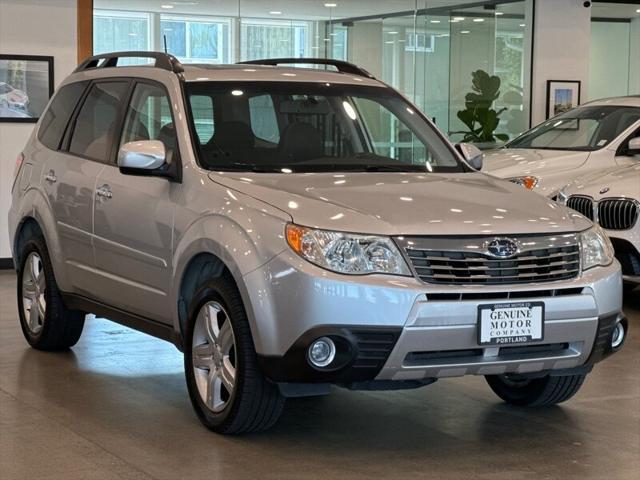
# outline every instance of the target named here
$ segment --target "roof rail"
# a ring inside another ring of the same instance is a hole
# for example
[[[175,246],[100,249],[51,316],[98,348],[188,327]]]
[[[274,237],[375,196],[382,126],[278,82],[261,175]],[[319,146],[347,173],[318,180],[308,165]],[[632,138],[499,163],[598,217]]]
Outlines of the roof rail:
[[[155,59],[154,67],[170,71],[176,73],[180,73],[185,70],[179,60],[172,55],[160,52],[138,51],[124,51],[118,52],[106,53],[92,56],[84,60],[74,71],[74,73],[96,68],[100,68],[117,67],[119,58],[150,58]]]
[[[375,78],[373,75],[364,69],[352,63],[340,60],[320,58],[276,58],[274,59],[263,59],[238,62],[240,64],[268,65],[275,66],[286,64],[310,64],[327,65],[335,67],[339,72],[361,76],[368,78]]]

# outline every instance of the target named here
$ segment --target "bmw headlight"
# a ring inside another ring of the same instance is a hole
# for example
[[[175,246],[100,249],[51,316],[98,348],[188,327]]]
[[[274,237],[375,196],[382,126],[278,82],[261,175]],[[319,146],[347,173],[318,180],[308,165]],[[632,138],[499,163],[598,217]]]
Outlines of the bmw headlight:
[[[612,263],[614,256],[614,252],[613,247],[609,239],[603,230],[599,226],[595,225],[588,230],[581,233],[580,236],[582,260],[582,268],[585,270],[597,266],[606,266]]]
[[[513,183],[520,185],[532,191],[538,185],[539,179],[534,176],[521,176],[519,177],[515,177],[507,179]]]
[[[332,271],[344,274],[364,274],[379,273],[401,275],[411,275],[409,269],[400,252],[390,238],[313,229],[292,224],[288,224],[286,228],[286,237],[288,245],[301,256],[310,262]]]

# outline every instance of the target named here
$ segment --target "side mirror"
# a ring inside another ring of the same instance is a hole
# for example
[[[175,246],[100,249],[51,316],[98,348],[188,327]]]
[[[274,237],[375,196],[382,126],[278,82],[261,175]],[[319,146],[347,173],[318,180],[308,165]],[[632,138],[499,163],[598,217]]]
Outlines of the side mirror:
[[[640,155],[640,136],[631,139],[628,144],[627,150],[627,154],[631,156]]]
[[[481,150],[473,144],[467,143],[460,143],[455,145],[457,149],[462,155],[469,165],[476,170],[481,170],[483,163],[483,154]]]
[[[161,141],[155,140],[140,140],[126,143],[119,148],[117,163],[123,173],[127,173],[144,175],[145,174],[150,175],[152,171],[157,170],[167,164],[165,146]]]

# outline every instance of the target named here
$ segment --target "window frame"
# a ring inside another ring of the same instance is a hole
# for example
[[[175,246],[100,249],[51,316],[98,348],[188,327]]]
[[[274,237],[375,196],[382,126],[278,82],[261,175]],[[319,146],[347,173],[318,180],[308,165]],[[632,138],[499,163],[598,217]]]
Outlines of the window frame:
[[[69,117],[65,123],[62,133],[58,141],[57,147],[54,149],[51,148],[42,141],[41,136],[43,133],[41,129],[41,123],[38,127],[38,130],[36,136],[40,144],[49,150],[58,152],[62,150],[67,136],[68,131],[75,117],[77,112],[84,103],[85,97],[89,88],[91,81],[85,79],[66,83],[60,86],[53,97],[42,115],[42,119],[49,110],[59,94],[65,87],[77,84],[85,83],[84,88],[78,97]]]
[[[107,165],[112,164],[116,164],[115,159],[117,152],[117,148],[114,148],[114,142],[112,141],[106,160],[104,161],[85,155],[70,151],[71,140],[77,126],[77,119],[84,106],[91,91],[96,84],[111,83],[126,83],[127,85],[123,98],[118,107],[116,114],[113,134],[115,139],[118,131],[121,131],[125,112],[128,105],[132,89],[132,78],[128,77],[110,77],[91,80],[84,93],[70,120],[63,139],[61,150],[67,154],[75,157]]]
[[[176,179],[181,180],[181,173],[182,169],[180,140],[177,131],[176,117],[172,98],[166,86],[161,82],[147,78],[123,76],[119,77],[100,78],[89,81],[67,125],[59,150],[69,155],[102,164],[117,167],[117,155],[120,145],[126,117],[133,95],[136,86],[141,83],[158,87],[164,92],[168,99],[172,122],[176,128],[176,143],[177,147],[171,161],[176,163]],[[90,91],[95,84],[114,83],[127,83],[127,88],[117,111],[110,151],[106,161],[100,160],[73,152],[69,150],[71,139],[77,125],[77,118],[85,103]]]
[[[176,183],[182,183],[182,171],[183,169],[181,152],[182,148],[176,120],[176,115],[174,111],[174,100],[184,102],[183,81],[180,81],[180,88],[181,92],[178,99],[172,99],[171,95],[166,85],[159,81],[147,78],[137,77],[129,77],[130,82],[129,89],[126,96],[126,100],[120,110],[119,116],[114,133],[118,141],[117,145],[112,145],[112,156],[110,165],[116,168],[120,168],[117,164],[117,156],[122,138],[127,114],[137,86],[141,84],[149,85],[157,87],[164,92],[168,100],[171,122],[174,126],[175,134],[176,147],[171,158],[171,163],[166,165],[168,168],[164,171],[152,170],[135,174],[139,176],[156,177],[162,177]],[[189,135],[192,135],[191,129],[189,128]],[[121,169],[121,174],[125,174]]]

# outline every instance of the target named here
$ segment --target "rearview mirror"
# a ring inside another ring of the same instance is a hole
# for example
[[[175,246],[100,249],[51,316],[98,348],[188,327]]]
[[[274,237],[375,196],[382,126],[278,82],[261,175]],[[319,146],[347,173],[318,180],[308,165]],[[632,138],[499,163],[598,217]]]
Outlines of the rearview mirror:
[[[149,172],[160,168],[166,165],[166,153],[164,144],[160,141],[156,140],[143,140],[125,143],[121,146],[119,151],[117,160],[119,168],[123,170],[123,173],[143,173],[143,171]]]
[[[628,155],[640,155],[640,137],[634,137],[636,138],[631,139],[628,144],[627,151]]]
[[[481,170],[483,163],[483,154],[481,150],[473,144],[467,143],[460,143],[456,144],[456,148],[462,155],[469,165],[476,170]]]

